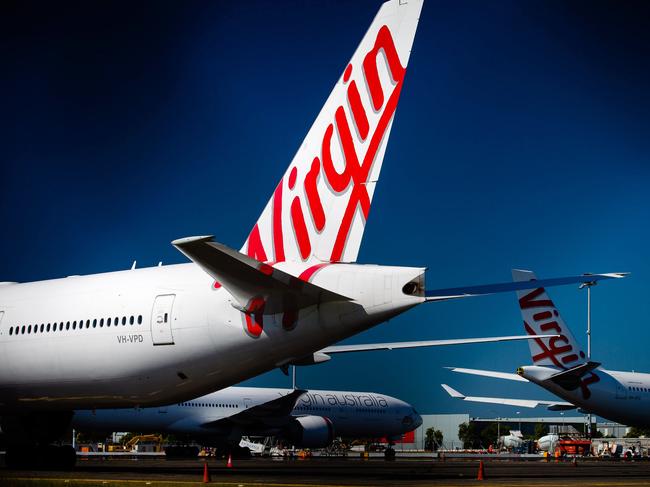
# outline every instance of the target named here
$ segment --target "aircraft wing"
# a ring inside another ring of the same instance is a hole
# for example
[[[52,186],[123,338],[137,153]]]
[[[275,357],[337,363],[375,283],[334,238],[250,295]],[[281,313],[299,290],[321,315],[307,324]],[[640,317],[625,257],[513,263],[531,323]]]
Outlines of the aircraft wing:
[[[523,382],[528,382],[528,380],[518,374],[512,373],[501,372],[484,370],[463,368],[453,367],[445,367],[454,372],[481,376],[485,377],[489,377]]]
[[[445,384],[441,384],[444,390],[452,397],[466,401],[484,403],[507,405],[519,407],[534,408],[541,406],[547,406],[548,409],[553,410],[560,410],[575,409],[577,406],[567,402],[559,401],[537,400],[516,399],[474,396],[466,396],[456,390]]]
[[[316,353],[331,355],[330,354],[372,351],[388,350],[442,346],[483,343],[524,340],[539,338],[539,336],[522,335],[524,336],[503,336],[479,338],[453,339],[430,340],[426,341],[394,342],[367,344],[335,345],[323,349]],[[549,335],[549,337],[557,336],[559,335]]]
[[[275,420],[283,420],[289,417],[300,397],[308,391],[301,389],[297,389],[286,395],[278,398],[246,409],[229,416],[203,424],[202,427],[208,429],[223,426],[227,424],[250,425],[264,423]]]
[[[436,301],[460,298],[504,292],[532,289],[579,283],[593,282],[601,280],[612,279],[617,279],[625,277],[630,273],[614,273],[592,274],[585,273],[577,276],[573,276],[526,281],[509,282],[493,284],[460,287],[432,290],[426,290],[425,295],[426,301]]]
[[[182,238],[171,242],[175,247],[222,285],[235,299],[239,304],[238,308],[245,313],[259,313],[272,314],[290,311],[296,311],[305,307],[329,301],[349,301],[350,299],[300,279],[250,257],[215,241],[212,236]]]

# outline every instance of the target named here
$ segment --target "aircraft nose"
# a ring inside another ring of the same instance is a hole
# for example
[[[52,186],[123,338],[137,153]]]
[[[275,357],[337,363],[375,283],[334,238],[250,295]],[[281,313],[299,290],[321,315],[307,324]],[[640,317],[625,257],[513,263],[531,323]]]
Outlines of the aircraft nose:
[[[420,427],[423,423],[422,417],[419,415],[415,409],[413,409],[412,417],[413,417],[414,424],[415,428],[416,428]]]
[[[411,431],[418,428],[422,423],[422,418],[413,407],[410,412],[410,413],[405,416],[402,421],[402,425],[406,428],[407,431]]]

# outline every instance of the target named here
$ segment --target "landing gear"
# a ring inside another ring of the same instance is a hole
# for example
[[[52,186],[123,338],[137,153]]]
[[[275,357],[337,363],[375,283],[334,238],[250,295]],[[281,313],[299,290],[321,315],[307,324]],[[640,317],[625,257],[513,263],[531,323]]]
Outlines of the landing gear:
[[[395,460],[396,454],[392,444],[389,444],[389,445],[384,452],[385,460],[390,461],[391,461]]]
[[[166,459],[197,458],[199,453],[199,448],[195,446],[170,446],[165,448]]]
[[[215,447],[215,456],[218,458],[228,458],[229,455],[236,459],[247,459],[251,457],[251,451],[247,448],[241,447],[237,445],[227,445],[223,446]]]
[[[5,464],[9,469],[71,470],[74,466],[76,462],[76,452],[70,445],[60,446],[52,446],[54,445],[32,447],[31,446],[8,446],[5,457]]]
[[[8,414],[0,416],[0,428],[5,436],[7,444],[5,459],[5,464],[8,468],[17,469],[45,469],[68,470],[73,468],[76,462],[76,452],[70,445],[60,446],[52,445],[67,432],[73,413],[72,411],[29,411],[22,414]]]

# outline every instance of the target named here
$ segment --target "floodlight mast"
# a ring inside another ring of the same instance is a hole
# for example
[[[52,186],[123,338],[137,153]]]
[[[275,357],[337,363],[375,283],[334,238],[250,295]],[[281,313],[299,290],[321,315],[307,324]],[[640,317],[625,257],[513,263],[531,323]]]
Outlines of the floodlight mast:
[[[590,360],[591,358],[591,287],[597,285],[597,281],[591,281],[580,284],[579,289],[587,288],[587,359]]]
[[[591,358],[591,288],[596,285],[597,285],[597,281],[588,281],[590,282],[585,282],[579,285],[579,289],[587,289],[587,355],[588,362]],[[588,427],[587,425],[589,439],[592,435],[592,416],[589,412],[587,416],[588,420]]]

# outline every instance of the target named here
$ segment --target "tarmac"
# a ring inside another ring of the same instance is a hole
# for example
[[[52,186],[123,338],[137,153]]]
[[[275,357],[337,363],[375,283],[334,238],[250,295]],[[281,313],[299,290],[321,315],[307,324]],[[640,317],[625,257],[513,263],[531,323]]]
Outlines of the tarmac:
[[[255,458],[235,461],[232,468],[227,468],[225,459],[207,459],[210,481],[216,485],[238,487],[263,485],[280,487],[329,486],[443,486],[476,484],[480,460],[426,460],[404,459],[389,461],[377,459],[365,460],[358,458],[337,459],[321,458],[280,460]],[[79,459],[76,469],[72,472],[0,470],[0,487],[24,486],[41,487],[59,486],[146,487],[170,487],[203,483],[205,460],[164,460],[156,458],[140,459],[110,458]],[[551,486],[631,486],[650,485],[650,461],[639,461],[578,460],[577,466],[570,462],[558,463],[542,461],[521,461],[485,460],[483,485],[514,486],[528,485]]]

